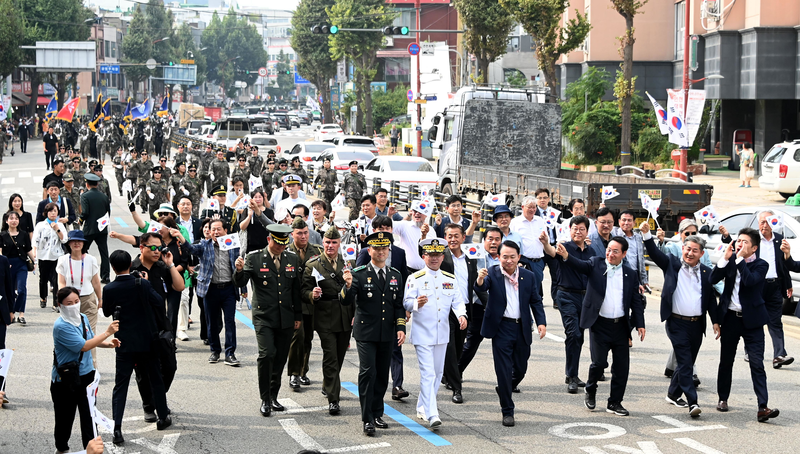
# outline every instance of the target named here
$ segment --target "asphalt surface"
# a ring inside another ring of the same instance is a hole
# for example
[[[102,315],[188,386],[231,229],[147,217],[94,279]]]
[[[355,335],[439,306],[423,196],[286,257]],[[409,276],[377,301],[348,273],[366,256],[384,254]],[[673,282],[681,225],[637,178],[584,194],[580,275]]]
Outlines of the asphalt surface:
[[[355,348],[348,351],[341,375],[343,386],[340,416],[330,416],[321,389],[321,350],[315,338],[310,364],[312,385],[292,393],[286,377],[278,399],[289,409],[265,419],[259,413],[256,364],[257,348],[247,309],[236,316],[239,368],[206,362],[210,351],[199,339],[198,311],[195,304],[189,342],[178,342],[178,372],[167,399],[173,412],[173,426],[162,432],[144,422],[140,399],[133,382],[129,390],[124,426],[125,446],[116,447],[110,443],[111,435],[103,432],[107,453],[294,453],[306,448],[336,452],[430,453],[441,452],[478,453],[511,452],[540,453],[679,453],[796,452],[800,443],[785,430],[798,428],[798,363],[776,371],[770,367],[771,354],[765,354],[771,406],[780,408],[781,416],[764,425],[756,421],[756,402],[747,364],[742,359],[742,348],[735,364],[730,413],[715,412],[719,345],[709,330],[697,362],[702,383],[698,391],[703,414],[697,419],[664,401],[668,384],[663,372],[670,345],[658,316],[659,295],[648,297],[646,341],[635,341],[631,353],[631,371],[624,404],[632,416],[622,418],[603,411],[610,382],[600,383],[597,411],[591,412],[583,406],[583,394],[568,395],[564,381],[564,333],[558,312],[545,296],[548,336],[534,341],[527,375],[514,398],[516,405],[516,428],[502,427],[489,339],[485,341],[464,376],[464,404],[450,403],[451,393],[442,387],[438,395],[442,428],[434,434],[415,417],[419,374],[413,346],[405,346],[405,387],[412,395],[401,402],[385,399],[388,428],[371,438],[362,435],[358,399],[351,390],[357,382],[358,364]],[[15,351],[6,390],[11,403],[0,410],[0,453],[41,453],[53,451],[53,409],[48,387],[52,361],[52,326],[58,314],[38,307],[38,275],[29,275],[27,326],[10,325],[6,344]],[[28,155],[7,156],[0,169],[0,203],[5,204],[10,193],[21,192],[30,211],[41,195],[41,178],[46,175],[41,144],[32,140]],[[110,417],[114,370],[114,351],[98,349],[98,370],[101,376],[97,408]],[[131,235],[135,229],[123,199],[114,197],[111,229]],[[794,317],[784,316],[788,354],[800,354],[800,325]],[[304,136],[277,134],[281,148],[291,147]],[[589,363],[588,338],[582,353],[580,375],[585,381]],[[80,433],[76,422],[71,441],[72,451],[80,451]],[[651,267],[651,286],[660,288],[661,272]],[[131,247],[110,239],[110,249],[127,248]],[[97,330],[104,329],[111,320],[100,317]],[[545,277],[545,295],[549,295],[549,278]],[[766,352],[771,352],[771,342],[767,335]],[[106,175],[115,187],[113,171]]]

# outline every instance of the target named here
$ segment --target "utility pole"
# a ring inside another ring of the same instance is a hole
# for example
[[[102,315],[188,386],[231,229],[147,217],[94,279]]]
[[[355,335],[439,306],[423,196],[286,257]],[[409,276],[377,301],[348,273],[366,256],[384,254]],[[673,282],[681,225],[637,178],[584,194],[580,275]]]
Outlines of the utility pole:
[[[684,103],[683,122],[686,123],[686,116],[688,104],[689,90],[691,85],[690,72],[690,58],[691,60],[690,35],[691,0],[685,0],[685,14],[684,33],[683,56],[683,74],[682,87],[684,94]],[[688,166],[688,147],[681,147],[680,152],[680,160],[679,167],[682,172],[687,172]],[[680,176],[685,180],[687,179],[685,175]]]
[[[416,137],[417,156],[422,158],[421,141],[422,137],[421,124],[421,103],[416,103],[417,117],[417,128],[420,129],[415,131]],[[421,13],[421,5],[420,0],[415,0],[416,18],[416,44],[420,47]],[[416,90],[417,98],[420,98],[421,82],[420,57],[421,51],[416,54]]]

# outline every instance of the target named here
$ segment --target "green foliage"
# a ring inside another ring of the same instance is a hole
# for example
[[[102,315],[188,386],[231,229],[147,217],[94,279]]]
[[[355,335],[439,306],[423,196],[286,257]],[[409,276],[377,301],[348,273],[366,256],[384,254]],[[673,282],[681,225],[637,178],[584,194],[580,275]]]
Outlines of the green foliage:
[[[464,35],[464,44],[468,51],[475,56],[480,70],[479,75],[485,83],[488,79],[486,75],[489,64],[506,53],[508,36],[515,24],[514,18],[505,10],[497,0],[454,0],[454,5],[460,16],[466,31]]]
[[[635,148],[637,156],[640,162],[669,163],[671,159],[671,151],[676,147],[670,144],[666,135],[661,134],[660,130],[657,125],[643,128],[639,131],[638,139]]]
[[[523,72],[519,71],[514,72],[506,78],[506,82],[512,87],[517,88],[522,88],[526,86],[528,82],[527,78]]]
[[[0,40],[3,44],[4,50],[0,54],[0,79],[4,78],[14,70],[22,61],[22,53],[19,47],[22,43],[22,39],[24,32],[22,17],[14,4],[14,0],[0,0]]]
[[[207,64],[205,56],[198,50],[193,39],[191,29],[185,22],[178,29],[176,35],[175,49],[177,61],[183,58],[188,58],[189,52],[193,55],[197,69],[197,85],[201,85],[205,82],[207,69]]]
[[[610,74],[602,68],[590,67],[579,79],[567,85],[566,90],[566,100],[562,104],[562,133],[566,135],[570,134],[572,126],[578,117],[586,111],[593,108],[602,98],[611,87]]]
[[[402,115],[406,113],[408,104],[407,95],[408,86],[398,85],[392,90],[386,92],[380,91],[373,92],[373,119],[376,125],[380,126],[391,118],[397,116]]]
[[[328,35],[316,34],[311,33],[311,26],[316,23],[324,23],[329,21],[326,9],[331,7],[335,4],[335,0],[301,0],[292,18],[292,31],[291,38],[292,48],[298,55],[297,69],[300,75],[313,83],[323,98],[323,122],[328,123],[333,122],[330,113],[330,89],[327,82],[336,76],[336,62],[332,59]]]
[[[386,125],[388,126],[382,126],[380,129],[380,133],[385,137],[389,137],[391,129],[391,125]],[[410,123],[398,123],[397,126],[397,130],[401,130],[404,128],[409,128],[411,127]]]
[[[295,89],[294,78],[292,72],[293,68],[288,55],[287,55],[281,50],[278,56],[278,62],[276,65],[278,87],[274,93],[278,96],[284,98],[284,100],[289,99],[289,95]]]

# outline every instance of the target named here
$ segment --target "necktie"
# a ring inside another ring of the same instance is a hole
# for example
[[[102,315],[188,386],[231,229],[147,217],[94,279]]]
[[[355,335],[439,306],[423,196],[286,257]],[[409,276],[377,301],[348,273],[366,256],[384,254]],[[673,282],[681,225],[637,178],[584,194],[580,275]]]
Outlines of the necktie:
[[[385,286],[386,281],[385,280],[385,274],[384,269],[380,269],[378,275],[379,283],[381,288],[384,288]]]
[[[273,261],[275,265],[275,269],[276,273],[279,273],[280,269],[280,256],[273,256]]]

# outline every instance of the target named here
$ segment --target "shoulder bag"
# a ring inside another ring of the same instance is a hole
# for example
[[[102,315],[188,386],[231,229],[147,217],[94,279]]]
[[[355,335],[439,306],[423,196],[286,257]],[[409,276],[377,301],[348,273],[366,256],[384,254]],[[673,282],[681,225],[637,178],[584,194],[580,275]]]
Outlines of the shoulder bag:
[[[33,262],[31,258],[26,254],[24,254],[27,269],[29,272],[34,270],[35,267]],[[10,233],[6,231],[7,232],[3,232],[6,233],[14,244],[21,259],[23,256],[23,254],[18,245],[14,239],[10,234]]]
[[[63,383],[70,389],[76,390],[80,388],[81,382],[79,369],[84,353],[82,350],[77,361],[70,361],[58,366],[56,355],[54,349],[53,353],[54,357],[53,364],[56,368],[57,373]],[[86,340],[86,330],[83,316],[81,316],[81,326],[83,339]]]

